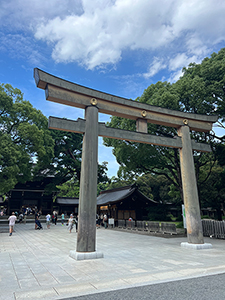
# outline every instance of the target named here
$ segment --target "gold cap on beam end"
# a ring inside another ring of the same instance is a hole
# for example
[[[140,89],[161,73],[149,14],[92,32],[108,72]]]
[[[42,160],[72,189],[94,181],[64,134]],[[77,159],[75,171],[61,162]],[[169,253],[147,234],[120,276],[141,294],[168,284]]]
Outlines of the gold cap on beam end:
[[[94,98],[93,97],[90,101],[91,104],[95,106],[96,104],[97,106],[97,99]]]
[[[144,109],[141,113],[142,117],[146,117],[147,115],[147,113]]]

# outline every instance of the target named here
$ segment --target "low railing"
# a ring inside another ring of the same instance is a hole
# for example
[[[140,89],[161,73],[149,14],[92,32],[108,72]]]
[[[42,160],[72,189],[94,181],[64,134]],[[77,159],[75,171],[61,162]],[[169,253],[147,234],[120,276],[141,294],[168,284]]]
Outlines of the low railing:
[[[154,222],[148,221],[146,222],[147,230],[150,232],[156,232],[154,233],[160,232],[160,223],[158,222]]]
[[[126,228],[126,220],[118,220],[118,228]]]
[[[175,224],[167,223],[161,223],[161,230],[163,233],[176,234],[176,226]]]
[[[203,235],[207,237],[214,237],[220,239],[225,239],[225,223],[224,221],[208,220],[203,219],[202,221]]]
[[[126,221],[126,228],[129,229],[136,229],[135,222],[136,221],[128,221],[130,220]]]
[[[122,220],[118,220],[118,228],[121,228],[131,230],[146,231],[150,233],[151,232],[167,234],[167,233],[172,235],[173,234],[177,234],[176,228],[176,224],[164,223],[148,221],[136,221]]]

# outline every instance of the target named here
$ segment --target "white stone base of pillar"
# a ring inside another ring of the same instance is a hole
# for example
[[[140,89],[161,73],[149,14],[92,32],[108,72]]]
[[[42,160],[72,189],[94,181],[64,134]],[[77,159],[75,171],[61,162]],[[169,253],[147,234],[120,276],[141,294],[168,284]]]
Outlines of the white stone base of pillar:
[[[75,250],[71,250],[69,256],[74,259],[77,260],[85,260],[94,259],[103,258],[104,256],[104,254],[103,253],[98,251],[90,252],[78,252]]]
[[[183,242],[180,244],[182,245],[180,246],[185,248],[198,250],[205,249],[210,249],[212,248],[212,244],[208,243],[200,244],[192,244],[187,242]]]

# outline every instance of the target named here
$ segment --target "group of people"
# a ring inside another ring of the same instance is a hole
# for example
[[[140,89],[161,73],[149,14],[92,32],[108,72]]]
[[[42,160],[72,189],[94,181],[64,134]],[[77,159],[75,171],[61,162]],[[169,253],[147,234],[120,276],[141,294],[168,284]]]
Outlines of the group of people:
[[[68,227],[69,232],[70,230],[70,234],[72,230],[74,225],[75,225],[76,229],[76,233],[77,232],[78,224],[78,215],[74,218],[73,214],[70,214],[70,218],[68,219],[66,224]],[[57,223],[57,213],[55,212],[53,212],[52,216],[49,214],[46,215],[46,221],[47,229],[50,229],[50,224],[52,218],[52,223],[56,225]],[[63,212],[61,215],[61,223],[63,227],[65,223],[65,215]]]
[[[47,229],[50,229],[50,223],[52,220],[52,223],[56,225],[57,223],[58,216],[56,211],[53,211],[52,217],[49,213],[46,216],[46,223]],[[41,212],[36,212],[35,215],[35,230],[39,229],[43,229],[43,228],[39,219],[39,218],[41,214]],[[64,222],[64,214],[62,214],[62,226]]]
[[[100,217],[97,213],[96,216],[96,225],[98,229],[101,225],[106,229],[108,226],[108,215],[106,214],[101,214]],[[70,214],[70,216],[66,224],[68,227],[69,232],[71,233],[74,226],[75,224],[76,231],[77,233],[78,229],[78,214],[75,218],[73,214]],[[52,215],[52,216],[48,213],[46,216],[46,223],[47,229],[50,229],[50,224],[51,222],[56,225],[58,217],[57,218],[57,213],[55,210]],[[13,211],[12,214],[8,219],[9,223],[9,233],[10,237],[12,235],[14,226],[17,220],[17,217]],[[37,212],[36,210],[35,215],[35,230],[42,229],[43,229],[42,225],[39,218],[40,218],[41,212]],[[65,220],[65,215],[63,212],[61,215],[61,222],[62,226],[64,226]],[[22,214],[20,215],[19,216],[19,222],[21,221],[23,214]]]
[[[3,217],[5,215],[6,215],[7,210],[4,206],[4,208],[2,208],[0,212],[0,216]]]
[[[31,214],[31,215],[35,215],[35,221],[36,219],[37,209],[36,207],[32,207],[32,208],[29,206],[25,207],[27,206],[22,206],[20,210],[18,211],[20,212],[15,211],[14,214],[18,220],[18,221],[21,225],[22,221],[25,225],[26,224],[27,216]]]
[[[108,226],[108,216],[105,212],[105,214],[101,213],[100,215],[96,214],[96,227],[99,228],[102,226],[104,226],[105,230]]]
[[[21,223],[24,217],[22,213],[16,215],[15,211],[14,213],[13,211],[12,213],[8,219],[9,223],[9,236],[13,236],[12,235],[16,221],[17,221],[17,215],[19,218],[19,223]],[[38,229],[43,229],[39,220],[39,215],[37,212],[35,215],[35,229],[40,228]]]

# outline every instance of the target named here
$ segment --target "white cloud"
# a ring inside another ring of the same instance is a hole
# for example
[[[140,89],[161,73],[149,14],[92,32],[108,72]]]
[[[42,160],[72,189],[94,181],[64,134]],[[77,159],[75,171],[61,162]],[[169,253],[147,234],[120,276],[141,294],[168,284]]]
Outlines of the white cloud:
[[[93,1],[96,7],[90,6],[90,2],[83,1],[83,6],[84,12],[81,16],[74,15],[70,15],[64,18],[58,17],[38,25],[36,30],[35,37],[53,43],[53,48],[52,57],[58,62],[67,62],[76,61],[83,64],[90,69],[107,64],[115,64],[121,59],[123,50],[128,49],[155,49],[173,40],[173,33],[169,24],[168,14],[172,6],[165,1],[163,6],[158,6],[157,1],[152,1],[152,5],[149,5],[146,0],[132,1],[123,1]]]
[[[170,0],[92,0],[47,0],[2,0],[0,4],[0,26],[6,30],[23,30],[32,31],[36,39],[45,41],[52,53],[52,58],[57,62],[69,63],[74,62],[92,70],[97,67],[115,66],[123,57],[125,51],[142,50],[160,58],[157,62],[155,58],[151,63],[151,69],[143,75],[147,78],[153,76],[167,65],[172,71],[176,71],[175,67],[194,59],[199,61],[211,52],[215,44],[225,40],[225,0]],[[178,48],[180,53],[178,58],[174,58]],[[170,60],[174,61],[173,68]]]
[[[199,55],[194,55],[188,56],[188,52],[186,53],[180,53],[176,54],[176,56],[170,59],[169,58],[168,68],[170,72],[170,76],[169,79],[166,80],[169,82],[175,82],[183,75],[182,71],[183,67],[187,67],[190,63],[199,63],[201,62],[203,49],[199,52]]]
[[[180,78],[183,74],[182,69],[180,69],[176,70],[177,71],[171,73],[169,78],[167,80],[168,82],[173,83],[180,79]]]
[[[156,57],[155,57],[152,63],[149,68],[149,72],[148,73],[144,73],[143,75],[145,78],[149,78],[154,76],[156,74],[161,70],[166,68],[167,66],[164,62],[163,64],[163,60]]]
[[[173,71],[181,68],[188,65],[192,62],[194,62],[198,63],[198,59],[197,56],[192,56],[188,57],[188,55],[184,53],[178,53],[175,58],[170,59],[169,64],[169,70]]]
[[[207,2],[199,0],[169,1],[163,0],[159,1],[133,0],[118,0],[113,1],[93,0],[94,1],[83,0],[83,14],[80,15],[70,14],[65,17],[58,17],[38,24],[36,28],[35,37],[52,43],[53,47],[52,58],[58,62],[71,62],[75,61],[85,66],[89,69],[105,66],[107,64],[116,64],[122,59],[123,51],[127,49],[133,50],[138,49],[143,49],[147,51],[169,47],[175,47],[178,39],[183,39],[183,47],[185,47],[189,57],[197,55],[201,57],[207,53],[207,47],[224,38],[225,34],[225,20],[224,16],[225,8],[225,2],[209,0]],[[144,75],[146,77],[155,75],[157,70],[164,68],[164,64],[159,61],[152,63],[152,70]]]
[[[216,0],[218,1],[210,0],[207,1],[203,0],[185,0],[181,1],[177,1],[176,10],[172,17],[173,28],[176,36],[180,35],[181,32],[188,31],[192,31],[200,40],[204,37],[205,39],[210,38],[215,39],[216,36],[220,36],[224,34],[224,18],[225,2],[222,0]]]

